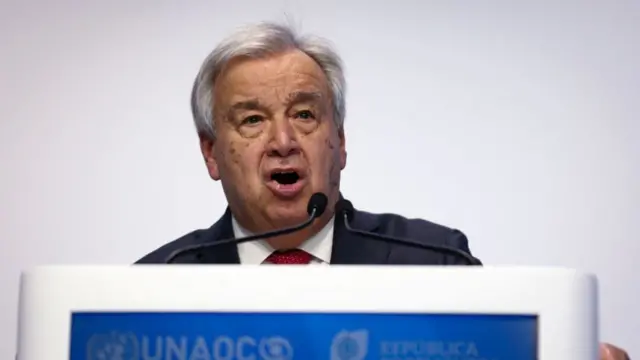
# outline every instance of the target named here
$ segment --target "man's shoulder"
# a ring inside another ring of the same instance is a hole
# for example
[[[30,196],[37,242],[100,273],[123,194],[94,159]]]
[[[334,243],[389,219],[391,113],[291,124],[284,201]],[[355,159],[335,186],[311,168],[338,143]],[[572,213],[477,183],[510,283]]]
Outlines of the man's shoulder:
[[[162,264],[166,262],[166,260],[174,251],[201,243],[204,236],[211,229],[200,229],[189,232],[177,239],[163,245],[136,261],[135,264]]]
[[[412,218],[392,213],[378,213],[356,210],[354,226],[361,230],[369,231],[383,235],[406,239],[425,244],[452,247],[470,253],[468,241],[465,235],[459,230],[420,218]],[[134,264],[163,264],[172,253],[177,250],[200,244],[208,237],[219,235],[219,231],[213,231],[217,224],[213,224],[212,228],[195,230],[185,234],[179,238],[161,246],[138,260]],[[402,263],[409,262],[415,262],[420,263],[424,261],[421,257],[424,253],[405,246],[394,246],[393,257]],[[456,262],[460,259],[440,259],[446,262]],[[187,257],[180,262],[197,262]]]
[[[457,249],[466,253],[471,254],[467,237],[461,230],[421,218],[414,218],[392,213],[375,213],[357,210],[355,215],[361,218],[361,223],[368,224],[376,224],[372,232],[382,235],[404,239],[423,244],[441,246]],[[405,246],[398,246],[394,248],[394,257],[408,262],[420,261],[419,257],[425,253]],[[445,262],[458,263],[462,259],[446,256]]]
[[[384,232],[401,233],[405,234],[420,233],[426,232],[435,237],[441,238],[446,236],[452,232],[457,230],[442,224],[419,218],[408,217],[400,214],[386,212],[384,213],[376,213],[359,210],[357,210],[357,215],[363,217],[368,222],[372,220],[378,224],[380,231]]]

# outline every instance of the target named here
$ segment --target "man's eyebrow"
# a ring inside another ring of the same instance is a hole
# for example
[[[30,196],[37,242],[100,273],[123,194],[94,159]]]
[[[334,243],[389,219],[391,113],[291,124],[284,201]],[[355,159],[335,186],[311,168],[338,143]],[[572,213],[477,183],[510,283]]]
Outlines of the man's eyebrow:
[[[289,94],[287,98],[287,104],[291,105],[297,103],[317,101],[324,97],[321,92],[311,91],[297,91]],[[233,103],[229,108],[228,113],[229,117],[234,111],[241,110],[267,110],[267,107],[260,103],[259,99],[250,99]]]
[[[315,101],[319,100],[323,98],[322,92],[308,91],[298,91],[290,94],[287,99],[287,103],[290,104]]]

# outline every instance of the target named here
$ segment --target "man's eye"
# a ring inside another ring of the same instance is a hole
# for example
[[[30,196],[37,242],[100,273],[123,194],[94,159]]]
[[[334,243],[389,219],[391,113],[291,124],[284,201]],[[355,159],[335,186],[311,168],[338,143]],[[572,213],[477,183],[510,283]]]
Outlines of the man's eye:
[[[257,115],[253,115],[247,117],[242,120],[242,124],[245,125],[253,125],[257,124],[263,120],[261,116]]]
[[[304,111],[300,111],[295,114],[295,117],[298,118],[306,120],[309,119],[313,119],[315,118],[312,112],[307,110],[302,110]]]

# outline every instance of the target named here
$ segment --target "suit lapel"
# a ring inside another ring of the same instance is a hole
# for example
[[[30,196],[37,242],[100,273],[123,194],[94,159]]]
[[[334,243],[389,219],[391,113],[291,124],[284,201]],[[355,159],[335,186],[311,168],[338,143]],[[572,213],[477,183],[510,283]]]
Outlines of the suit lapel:
[[[226,244],[228,245],[212,246],[201,251],[198,257],[200,263],[207,264],[240,264],[237,245],[233,244]],[[212,242],[229,239],[234,237],[234,234],[231,219],[231,212],[229,208],[227,208],[224,214],[207,232],[202,242]]]
[[[345,228],[343,216],[337,216],[334,227],[333,245],[332,249],[331,264],[387,264],[390,252],[390,244],[388,243],[352,233]],[[353,219],[350,224],[353,229],[370,232],[376,231],[379,226],[378,218],[374,215],[355,210]]]
[[[337,216],[334,223],[334,229],[331,259],[331,264],[387,264],[391,248],[389,243],[354,234],[348,231],[344,225],[344,220],[341,216]],[[228,245],[214,246],[203,249],[198,256],[199,263],[206,264],[239,264],[240,262],[237,245],[230,244]],[[215,224],[211,226],[202,239],[202,243],[218,241],[233,238],[234,234],[231,219],[231,213],[228,207],[224,214]],[[355,229],[370,232],[376,231],[380,225],[377,217],[371,214],[360,212],[356,210],[350,226]]]

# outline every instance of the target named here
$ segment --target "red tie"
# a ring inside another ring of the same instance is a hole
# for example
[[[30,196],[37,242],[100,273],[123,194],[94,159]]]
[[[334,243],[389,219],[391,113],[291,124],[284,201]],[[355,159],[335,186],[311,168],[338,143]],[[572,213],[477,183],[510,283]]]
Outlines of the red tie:
[[[290,250],[273,252],[266,260],[268,262],[274,264],[309,264],[312,259],[312,255],[302,250],[296,249]]]

